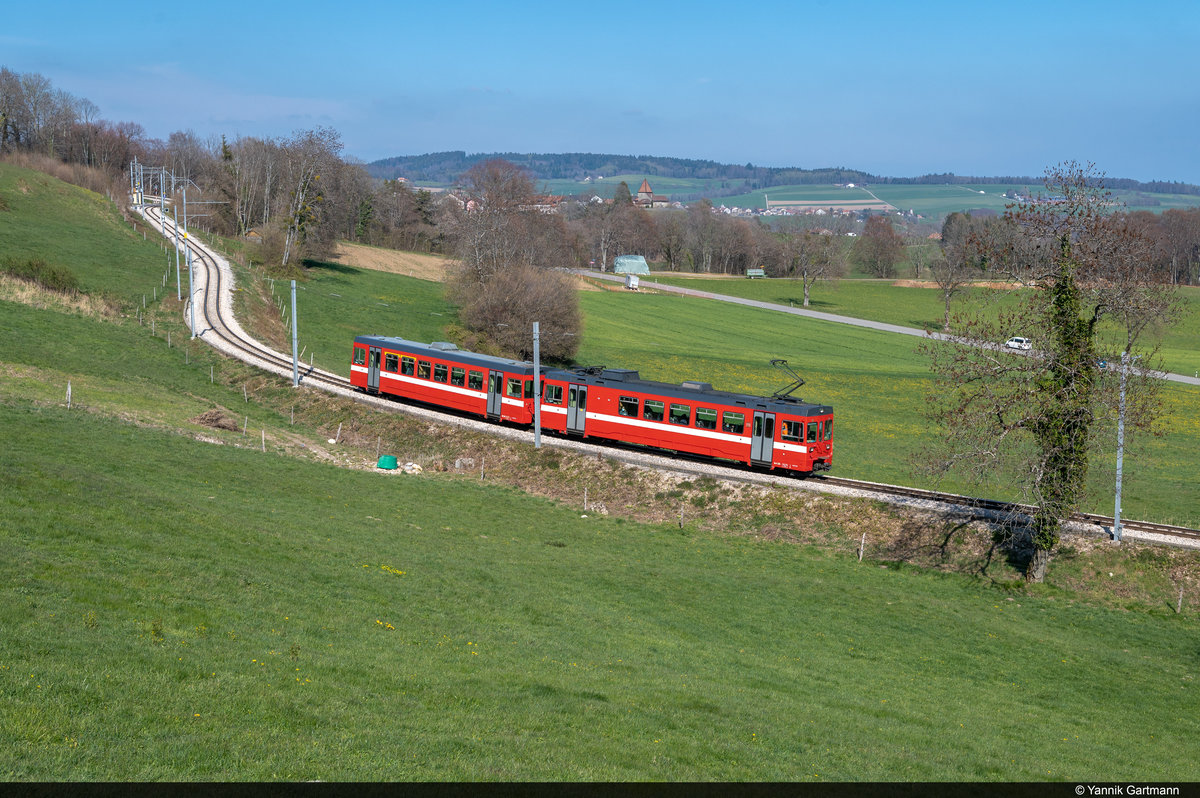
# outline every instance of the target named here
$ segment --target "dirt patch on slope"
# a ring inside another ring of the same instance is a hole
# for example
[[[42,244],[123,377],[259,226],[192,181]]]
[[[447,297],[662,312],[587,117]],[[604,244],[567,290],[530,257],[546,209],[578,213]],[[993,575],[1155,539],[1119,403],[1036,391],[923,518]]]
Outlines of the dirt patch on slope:
[[[338,263],[354,267],[394,273],[431,281],[444,282],[448,273],[458,266],[459,261],[442,256],[431,255],[379,248],[344,242],[339,242],[336,246],[333,260]]]
[[[229,431],[237,431],[241,428],[236,421],[224,414],[224,412],[218,408],[213,408],[189,420],[190,422],[216,429],[221,429]]]

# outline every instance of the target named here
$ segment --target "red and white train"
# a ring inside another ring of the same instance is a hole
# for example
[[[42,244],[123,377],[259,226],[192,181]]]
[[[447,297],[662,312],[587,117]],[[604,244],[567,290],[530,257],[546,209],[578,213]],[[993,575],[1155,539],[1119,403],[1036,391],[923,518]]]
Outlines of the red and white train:
[[[542,429],[570,436],[622,442],[745,463],[751,466],[810,474],[830,471],[832,464],[833,412],[831,406],[809,403],[788,395],[802,380],[770,398],[714,390],[709,383],[687,382],[677,385],[639,379],[638,371],[610,368],[548,369],[541,372],[540,408]],[[407,399],[530,427],[535,417],[534,365],[530,363],[469,352],[445,342],[425,344],[392,337],[360,336],[354,340],[350,383],[362,391]]]

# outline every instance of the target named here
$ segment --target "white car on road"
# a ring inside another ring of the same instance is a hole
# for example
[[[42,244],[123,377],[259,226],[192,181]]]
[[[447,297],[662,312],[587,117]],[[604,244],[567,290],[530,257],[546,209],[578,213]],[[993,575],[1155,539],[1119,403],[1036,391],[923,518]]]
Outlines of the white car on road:
[[[1022,350],[1030,350],[1032,345],[1030,339],[1022,337],[1012,337],[1005,342],[1005,346],[1011,349]]]

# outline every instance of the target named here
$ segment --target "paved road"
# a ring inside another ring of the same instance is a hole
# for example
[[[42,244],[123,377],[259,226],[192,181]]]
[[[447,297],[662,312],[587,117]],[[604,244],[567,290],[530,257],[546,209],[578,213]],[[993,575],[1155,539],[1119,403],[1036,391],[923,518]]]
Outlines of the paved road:
[[[948,337],[939,332],[928,332],[922,329],[890,324],[772,303],[653,282],[643,278],[641,284],[661,291],[721,301],[833,322],[846,324],[899,334],[942,340]],[[624,276],[581,269],[571,270],[578,275],[620,283],[624,283]],[[1172,373],[1159,372],[1155,375],[1166,380],[1200,386],[1200,379]]]

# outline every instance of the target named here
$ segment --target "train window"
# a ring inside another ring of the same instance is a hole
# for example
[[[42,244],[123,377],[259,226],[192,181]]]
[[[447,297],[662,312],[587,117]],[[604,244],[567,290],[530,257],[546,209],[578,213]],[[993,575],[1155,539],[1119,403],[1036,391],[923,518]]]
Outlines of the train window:
[[[415,370],[415,359],[411,357],[402,357],[401,362],[401,373],[405,375],[412,376]]]
[[[524,397],[528,399],[534,397],[533,380],[526,380],[524,388]]]
[[[831,440],[832,434],[833,419],[825,419],[825,427],[824,440],[828,441]]]
[[[716,409],[699,407],[695,410],[695,426],[698,428],[711,430],[716,429],[718,416]]]
[[[820,429],[819,431],[820,422],[813,421],[808,423],[807,436],[807,442],[810,443],[817,442],[820,438]]]
[[[744,432],[745,418],[744,413],[725,411],[723,414],[722,431],[729,433],[735,433],[740,434]]]
[[[353,365],[365,365],[366,361],[366,349],[355,347],[353,351]]]
[[[774,416],[767,416],[765,419],[765,425],[764,436],[768,439],[774,439],[775,429],[775,420]]]
[[[648,420],[657,421],[662,421],[664,416],[664,402],[655,400],[645,400],[644,404],[643,417]]]
[[[417,363],[417,377],[424,379],[429,379],[430,377],[431,363],[420,359]]]
[[[482,372],[472,370],[469,372],[468,383],[468,387],[473,390],[482,390],[483,386],[483,377]]]
[[[620,396],[618,401],[619,403],[619,414],[623,416],[634,417],[638,416],[639,400],[635,397]]]
[[[802,432],[802,422],[798,421],[782,421],[781,439],[785,441],[800,441]]]
[[[443,382],[447,382],[448,378],[448,367],[443,364],[434,364],[434,377],[435,381]]]
[[[391,353],[387,353],[385,356],[384,370],[390,372],[398,372],[398,355]]]
[[[544,400],[545,404],[562,405],[562,386],[556,385],[545,385],[544,392]]]
[[[450,381],[452,385],[461,387],[465,384],[466,374],[466,370],[461,367],[453,367],[451,370],[451,377]]]
[[[508,378],[506,393],[509,397],[518,398],[522,398],[522,381],[518,378]]]
[[[681,425],[689,425],[691,418],[691,410],[690,406],[677,404],[671,404],[670,407],[669,419],[670,423]]]

